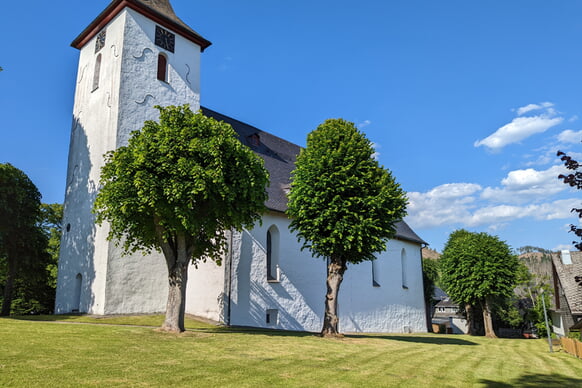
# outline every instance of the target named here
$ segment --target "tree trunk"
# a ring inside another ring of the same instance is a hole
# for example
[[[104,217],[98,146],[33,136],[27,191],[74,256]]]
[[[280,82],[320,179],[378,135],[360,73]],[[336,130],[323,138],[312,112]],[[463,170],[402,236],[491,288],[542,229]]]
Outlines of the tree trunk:
[[[335,337],[340,336],[338,328],[339,323],[338,310],[338,298],[339,290],[345,271],[347,268],[345,262],[338,258],[331,258],[328,266],[327,285],[327,292],[325,300],[325,309],[323,327],[321,333],[322,336],[327,337]]]
[[[489,338],[497,338],[497,337],[494,331],[493,326],[491,312],[490,307],[491,309],[491,302],[489,298],[485,298],[485,302],[482,306],[483,312],[483,316],[485,331],[485,336]]]
[[[186,289],[188,277],[188,266],[190,259],[186,245],[184,236],[178,236],[176,239],[177,248],[173,254],[168,255],[168,249],[163,249],[168,267],[168,278],[169,282],[168,297],[166,311],[166,315],[162,330],[177,333],[185,331],[184,321],[185,311],[185,305]]]
[[[428,333],[434,332],[432,328],[432,305],[429,301],[425,300],[425,316],[427,328]]]
[[[467,317],[467,321],[468,329],[469,333],[468,334],[473,336],[476,335],[475,322],[473,308],[471,304],[467,303],[466,305],[465,303],[465,310]]]
[[[7,264],[8,268],[5,286],[4,289],[3,300],[2,307],[0,312],[0,316],[8,316],[10,315],[12,299],[13,297],[14,279],[16,275],[16,266],[14,262],[7,256]]]

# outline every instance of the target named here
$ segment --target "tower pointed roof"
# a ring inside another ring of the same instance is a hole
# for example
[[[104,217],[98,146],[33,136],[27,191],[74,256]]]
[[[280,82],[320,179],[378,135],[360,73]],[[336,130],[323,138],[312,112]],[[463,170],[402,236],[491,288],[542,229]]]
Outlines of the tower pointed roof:
[[[177,16],[169,0],[113,0],[109,5],[71,44],[71,46],[80,49],[108,23],[125,8],[128,7],[138,12],[189,40],[199,45],[202,51],[212,43],[204,38],[185,23]]]

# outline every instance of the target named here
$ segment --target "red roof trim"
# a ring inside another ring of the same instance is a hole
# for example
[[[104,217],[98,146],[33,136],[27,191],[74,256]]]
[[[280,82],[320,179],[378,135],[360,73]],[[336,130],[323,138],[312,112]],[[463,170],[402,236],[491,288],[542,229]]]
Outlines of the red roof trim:
[[[180,25],[160,15],[142,7],[130,0],[120,0],[112,2],[71,44],[72,47],[80,49],[85,45],[126,7],[130,8],[149,18],[155,22],[175,32],[181,36],[200,46],[202,52],[206,48],[211,45],[211,42],[192,32]]]

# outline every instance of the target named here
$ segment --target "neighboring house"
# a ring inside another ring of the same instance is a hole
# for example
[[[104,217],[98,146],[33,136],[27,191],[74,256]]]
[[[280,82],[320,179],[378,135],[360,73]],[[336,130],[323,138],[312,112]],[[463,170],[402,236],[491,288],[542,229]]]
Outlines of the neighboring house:
[[[557,253],[552,254],[554,286],[554,299],[553,304],[554,308],[550,311],[553,325],[553,329],[556,334],[563,336],[567,336],[571,327],[578,323],[582,318],[582,252],[565,250]]]
[[[433,324],[441,324],[446,326],[448,332],[455,334],[468,334],[468,323],[459,305],[451,300],[438,286],[435,290],[435,297],[442,299],[437,303],[436,303],[432,317]]]
[[[165,261],[160,253],[121,255],[120,249],[106,239],[108,226],[96,227],[91,209],[97,192],[104,153],[126,144],[131,132],[141,128],[145,120],[156,120],[158,113],[152,106],[190,104],[193,110],[200,109],[200,53],[211,44],[176,16],[168,0],[114,0],[71,44],[80,51],[68,169],[55,313],[83,312],[99,314],[155,313],[165,311],[168,283]],[[271,180],[268,190],[267,212],[254,228],[240,232],[228,231],[229,247],[220,267],[212,263],[202,263],[189,269],[186,312],[227,324],[293,330],[319,331],[322,325],[326,287],[326,262],[312,258],[308,250],[302,251],[296,237],[289,229],[290,221],[285,214],[291,172],[300,147],[247,124],[202,107],[205,114],[230,123],[240,136],[240,140],[263,158]],[[421,248],[425,244],[405,222],[399,222],[395,239],[388,242],[388,250],[378,255],[377,260],[349,266],[340,290],[339,303],[340,329],[345,332],[425,332],[427,327],[423,291]]]

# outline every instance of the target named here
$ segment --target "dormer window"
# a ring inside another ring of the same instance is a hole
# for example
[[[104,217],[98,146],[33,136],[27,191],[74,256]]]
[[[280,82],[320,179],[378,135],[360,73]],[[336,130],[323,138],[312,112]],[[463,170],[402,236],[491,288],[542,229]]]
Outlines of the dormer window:
[[[260,146],[260,136],[256,133],[247,137],[250,146],[256,147]]]

